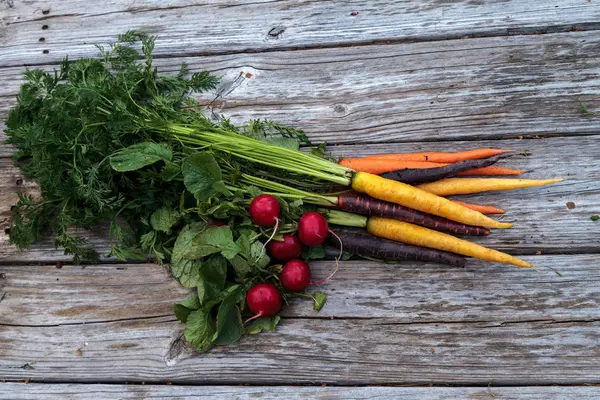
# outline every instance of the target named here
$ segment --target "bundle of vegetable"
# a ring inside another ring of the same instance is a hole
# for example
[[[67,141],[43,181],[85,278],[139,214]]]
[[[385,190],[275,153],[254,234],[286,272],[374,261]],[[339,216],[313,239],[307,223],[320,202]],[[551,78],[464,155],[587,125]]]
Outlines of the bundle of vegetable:
[[[214,88],[218,81],[205,71],[189,76],[184,65],[176,76],[158,74],[152,63],[153,39],[138,32],[128,32],[107,50],[100,47],[100,58],[65,62],[54,75],[38,70],[27,71],[16,105],[10,112],[6,127],[7,141],[16,147],[15,161],[26,177],[34,179],[40,185],[41,198],[22,195],[14,208],[9,240],[20,248],[29,247],[49,227],[56,236],[55,244],[78,261],[98,261],[98,256],[73,229],[89,229],[108,221],[113,242],[109,255],[124,260],[152,258],[158,262],[168,261],[173,275],[183,286],[195,289],[196,295],[174,306],[178,319],[186,323],[185,338],[199,351],[235,342],[244,334],[274,329],[279,320],[278,313],[291,296],[312,299],[318,311],[325,303],[324,293],[306,294],[306,290],[333,277],[313,282],[307,260],[324,257],[323,243],[333,235],[340,247],[369,258],[428,260],[462,266],[465,258],[449,252],[526,267],[531,265],[503,253],[481,247],[446,234],[489,235],[491,228],[509,228],[512,224],[499,222],[468,206],[450,200],[404,182],[406,174],[397,172],[394,180],[342,166],[326,158],[321,145],[312,153],[299,151],[299,144],[310,144],[304,132],[267,121],[252,121],[244,126],[235,126],[227,120],[215,122],[208,119],[188,94]],[[503,151],[493,152],[491,160],[436,166],[437,173],[411,174],[411,182],[429,182],[478,168],[489,168]],[[332,223],[366,227],[369,233],[337,235],[323,215],[312,210],[320,205]],[[332,184],[348,187],[344,192],[330,193]],[[451,157],[436,157],[440,163],[462,162]],[[141,40],[143,62],[133,45]],[[333,208],[354,213],[341,214]]]

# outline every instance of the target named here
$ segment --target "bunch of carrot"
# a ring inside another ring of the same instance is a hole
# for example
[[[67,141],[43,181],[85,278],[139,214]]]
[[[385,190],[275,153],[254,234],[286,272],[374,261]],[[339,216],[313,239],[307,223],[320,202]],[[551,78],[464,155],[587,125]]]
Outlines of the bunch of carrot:
[[[489,234],[488,228],[510,228],[513,224],[497,222],[482,214],[504,214],[504,210],[492,206],[471,204],[455,200],[447,200],[446,196],[501,190],[508,190],[556,183],[563,179],[538,180],[507,178],[501,176],[521,174],[525,171],[495,166],[498,160],[517,154],[510,150],[480,148],[467,151],[450,153],[438,152],[375,155],[358,158],[344,158],[338,164],[356,171],[352,181],[353,190],[369,195],[353,202],[350,208],[338,200],[338,209],[369,216],[362,219],[348,215],[329,213],[330,223],[365,228],[371,235],[408,244],[430,248],[496,262],[512,264],[521,267],[532,267],[532,265],[517,258],[450,235],[455,233],[476,235]],[[390,208],[378,206],[374,211],[360,205],[376,199],[381,199],[407,207],[422,212],[424,219],[382,213],[380,210]],[[431,225],[428,213],[463,225],[461,229],[449,228],[443,224]],[[390,185],[389,180],[398,181],[395,185]]]

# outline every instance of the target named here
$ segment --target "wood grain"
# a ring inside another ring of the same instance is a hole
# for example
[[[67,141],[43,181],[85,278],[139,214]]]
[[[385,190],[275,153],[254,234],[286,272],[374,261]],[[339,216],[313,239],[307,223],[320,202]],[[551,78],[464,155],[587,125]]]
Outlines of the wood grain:
[[[2,383],[0,387],[0,400],[28,400],[42,398],[48,400],[112,400],[116,398],[138,399],[153,398],[180,400],[205,399],[225,400],[274,399],[299,400],[308,398],[318,400],[385,400],[389,399],[408,400],[453,400],[457,399],[486,400],[546,400],[550,399],[573,400],[595,400],[598,396],[598,387],[493,387],[488,388],[476,387],[333,387],[261,386],[202,386],[198,387],[162,385],[92,385],[74,384]]]
[[[229,117],[238,124],[253,118],[266,118],[304,129],[314,142],[340,143],[409,142],[514,138],[521,136],[553,136],[597,134],[600,129],[600,116],[583,117],[579,105],[584,102],[592,113],[600,111],[600,59],[594,55],[600,53],[600,36],[591,31],[547,35],[493,38],[303,50],[157,59],[157,64],[164,72],[175,73],[184,60],[193,71],[210,70],[222,79],[218,90],[199,97],[200,102],[211,105],[210,115]],[[23,67],[0,69],[0,79],[7,84],[0,86],[0,120],[4,119],[8,107],[14,103]]]
[[[510,230],[495,231],[488,237],[469,239],[484,245],[517,254],[596,252],[600,251],[600,223],[590,220],[591,216],[600,214],[600,148],[596,136],[556,138],[540,140],[509,140],[476,142],[478,147],[499,147],[531,152],[532,156],[516,156],[499,164],[529,171],[523,177],[535,179],[553,177],[567,177],[567,181],[548,187],[534,188],[459,197],[468,201],[495,205],[508,210],[502,220],[516,221],[516,226]],[[46,237],[34,247],[24,252],[19,252],[7,242],[7,236],[4,230],[10,226],[10,207],[17,199],[17,192],[36,192],[35,184],[25,179],[21,182],[18,172],[7,158],[0,158],[0,262],[50,262],[70,259],[62,255],[62,251],[55,249],[51,237]],[[334,155],[365,155],[386,152],[400,152],[428,150],[451,151],[473,148],[473,142],[446,142],[442,143],[419,143],[331,146]],[[83,233],[89,240],[89,244],[105,256],[109,250],[106,228]],[[566,202],[574,202],[576,206],[573,210],[566,206]]]
[[[321,312],[314,312],[309,301],[295,299],[283,312],[282,316],[300,318],[392,318],[398,323],[496,322],[500,323],[537,320],[600,320],[600,266],[597,262],[597,255],[575,255],[571,256],[530,256],[525,259],[540,266],[538,270],[527,270],[475,261],[470,262],[467,268],[460,269],[432,264],[410,262],[387,264],[360,260],[342,262],[334,279],[311,290],[322,290],[328,294],[327,304]],[[121,320],[173,316],[173,304],[193,293],[180,287],[163,267],[153,264],[117,264],[81,266],[64,265],[59,270],[54,265],[40,266],[30,265],[0,266],[3,279],[0,283],[0,325],[51,326],[63,324],[85,324]],[[328,276],[334,268],[333,261],[311,262],[312,273],[316,280]]]
[[[321,46],[340,46],[373,42],[435,40],[468,36],[528,34],[596,28],[600,17],[600,6],[594,2],[574,0],[546,0],[542,8],[537,3],[514,0],[458,1],[449,2],[436,0],[391,2],[382,0],[363,2],[307,2],[263,0],[242,2],[229,0],[205,2],[178,0],[166,3],[155,0],[127,2],[90,2],[83,0],[50,3],[40,0],[23,2],[11,1],[0,3],[2,14],[0,37],[0,66],[46,63],[60,61],[65,55],[76,57],[93,55],[92,43],[106,43],[114,40],[116,35],[131,29],[140,29],[159,36],[158,53],[164,56],[223,53]]]
[[[491,382],[497,385],[573,384],[600,383],[600,374],[597,367],[600,356],[600,321],[578,322],[460,323],[403,324],[391,319],[285,319],[276,332],[248,337],[233,346],[220,347],[207,354],[195,355],[185,350],[180,339],[181,325],[170,317],[160,318],[46,327],[14,326],[0,326],[0,376],[7,380],[42,379],[46,382],[166,382],[193,384],[303,384],[334,383],[338,385],[427,384],[487,385]]]

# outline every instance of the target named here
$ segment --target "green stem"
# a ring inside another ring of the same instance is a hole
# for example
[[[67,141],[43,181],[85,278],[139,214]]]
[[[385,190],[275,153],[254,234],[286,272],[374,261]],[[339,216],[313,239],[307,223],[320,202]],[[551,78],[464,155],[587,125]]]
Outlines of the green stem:
[[[349,213],[337,210],[323,209],[319,209],[318,212],[322,213],[327,219],[330,224],[339,225],[353,227],[366,228],[368,220],[369,219],[365,216]]]
[[[162,132],[182,142],[203,146],[210,146],[214,149],[248,161],[301,174],[347,186],[351,185],[352,170],[310,154],[269,144],[261,141],[221,129],[199,130],[185,126],[171,124]]]

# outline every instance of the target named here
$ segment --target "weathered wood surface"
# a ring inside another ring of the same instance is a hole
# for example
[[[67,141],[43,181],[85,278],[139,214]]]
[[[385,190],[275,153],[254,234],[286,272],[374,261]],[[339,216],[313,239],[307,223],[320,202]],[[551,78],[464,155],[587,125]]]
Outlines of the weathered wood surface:
[[[208,93],[200,98],[201,103],[210,104],[215,115],[224,115],[241,124],[251,118],[268,118],[304,129],[315,142],[345,143],[406,142],[467,139],[474,140],[526,136],[597,134],[600,130],[600,117],[582,117],[580,103],[585,102],[591,112],[600,110],[600,49],[600,36],[595,31],[575,33],[501,38],[496,37],[407,44],[398,44],[258,53],[229,54],[206,57],[176,57],[157,60],[157,65],[166,72],[176,72],[183,60],[194,71],[208,69],[223,79],[216,93]],[[0,87],[0,116],[4,116],[18,89],[22,67],[0,69],[0,80],[6,83]]]
[[[215,116],[224,115],[237,122],[265,117],[304,128],[314,142],[329,141],[335,154],[360,155],[394,151],[451,150],[490,146],[532,151],[535,156],[511,159],[510,166],[532,171],[525,178],[564,176],[570,180],[555,186],[467,197],[474,202],[491,203],[509,210],[504,220],[517,220],[517,227],[478,241],[520,255],[540,266],[538,271],[471,261],[465,270],[420,263],[389,265],[358,261],[346,262],[334,279],[322,287],[330,296],[324,311],[316,314],[307,302],[295,302],[285,310],[278,333],[245,338],[238,344],[203,355],[192,354],[180,341],[182,326],[172,316],[172,304],[189,293],[174,282],[163,267],[150,264],[110,264],[56,268],[52,263],[66,259],[47,238],[33,249],[19,253],[7,243],[5,231],[17,192],[36,192],[35,184],[23,179],[10,164],[11,147],[0,146],[0,379],[58,382],[136,382],[238,385],[303,384],[369,385],[428,384],[483,385],[479,388],[402,388],[210,387],[0,384],[0,398],[113,398],[126,390],[128,397],[195,398],[205,396],[285,398],[598,398],[598,387],[526,387],[487,389],[485,385],[598,384],[600,351],[599,283],[600,224],[589,217],[600,214],[600,116],[582,116],[580,102],[596,113],[600,110],[600,35],[600,5],[592,1],[550,0],[540,4],[513,0],[397,2],[374,1],[365,3],[269,1],[235,2],[224,0],[201,3],[184,0],[170,1],[53,2],[0,0],[0,120],[4,119],[17,91],[25,64],[50,68],[68,54],[72,58],[96,54],[92,43],[106,43],[131,27],[159,34],[157,66],[173,73],[184,60],[194,71],[207,69],[223,78],[217,91],[198,98]],[[86,233],[92,247],[107,252],[105,233]],[[331,272],[331,261],[314,265],[316,277]],[[542,140],[506,140],[519,137],[546,137]]]
[[[590,220],[591,215],[600,215],[600,147],[597,136],[587,136],[529,140],[478,141],[476,146],[492,146],[532,152],[532,156],[516,156],[500,164],[531,171],[522,176],[529,178],[567,177],[567,181],[547,187],[523,189],[515,191],[487,193],[475,196],[461,196],[461,198],[482,204],[492,204],[507,209],[507,214],[502,219],[516,222],[515,228],[507,230],[495,230],[491,236],[472,239],[479,243],[516,254],[557,253],[587,253],[600,251],[600,223]],[[9,244],[5,230],[9,225],[11,205],[17,200],[17,193],[23,191],[35,193],[35,184],[22,179],[8,158],[0,158],[0,262],[48,262],[70,259],[62,255],[62,251],[55,249],[51,238],[45,238],[35,247],[24,252],[19,252]],[[366,155],[392,151],[397,152],[428,150],[450,151],[472,148],[474,142],[445,142],[441,143],[405,143],[366,145],[332,146],[332,152],[337,155]],[[109,250],[106,230],[82,233],[90,239],[90,246],[95,248],[102,254],[107,254]],[[575,203],[575,209],[569,209],[566,205],[567,201]]]
[[[277,48],[297,48],[319,46],[339,46],[377,41],[436,40],[454,37],[563,31],[596,27],[600,18],[600,6],[594,2],[574,0],[546,0],[542,7],[538,3],[513,0],[462,1],[413,1],[391,2],[383,0],[365,2],[351,2],[239,1],[223,0],[204,2],[185,0],[170,1],[92,2],[81,0],[48,3],[40,0],[23,2],[10,0],[0,4],[3,14],[0,39],[0,66],[29,64],[60,60],[67,55],[75,57],[90,55],[93,50],[88,47],[91,41],[107,43],[114,40],[115,35],[130,29],[140,29],[159,35],[158,52],[164,56],[267,50]]]
[[[282,310],[285,317],[308,318],[393,318],[396,323],[496,322],[501,323],[537,320],[567,321],[576,320],[600,320],[600,265],[597,254],[560,256],[530,256],[525,259],[540,266],[538,270],[516,268],[512,266],[496,265],[473,260],[466,268],[456,268],[432,264],[409,262],[398,264],[386,264],[367,261],[344,261],[334,279],[318,288],[329,294],[326,306],[320,313],[313,311],[311,303],[303,300],[292,301],[293,306]],[[164,267],[153,264],[106,264],[81,267],[64,264],[60,270],[53,265],[38,266],[32,265],[0,266],[1,282],[0,325],[51,326],[63,324],[85,324],[122,320],[171,316],[174,303],[189,296],[191,292],[179,287]],[[333,260],[311,263],[315,279],[326,278],[334,268]]]
[[[234,346],[217,349],[205,355],[192,355],[178,340],[182,327],[171,314],[171,303],[188,295],[168,277],[163,268],[155,265],[109,265],[81,267],[27,266],[1,266],[3,300],[0,304],[0,375],[6,379],[95,382],[116,381],[136,382],[169,380],[182,383],[244,383],[239,376],[252,376],[251,383],[277,383],[396,384],[400,383],[509,384],[599,383],[600,327],[598,280],[600,276],[596,255],[526,257],[528,261],[558,260],[561,276],[550,270],[537,271],[482,265],[461,269],[416,263],[389,265],[366,262],[349,262],[322,289],[331,295],[321,314],[314,313],[307,302],[295,302],[286,312],[276,333],[245,338]],[[326,276],[333,266],[330,262],[315,263],[315,276]]]
[[[29,378],[46,382],[165,382],[196,384],[314,384],[327,383],[341,385],[395,384],[429,384],[486,385],[490,382],[499,385],[581,384],[600,382],[599,359],[600,321],[574,322],[535,321],[503,324],[499,322],[467,323],[396,323],[393,318],[375,319],[285,319],[276,332],[246,337],[235,345],[215,349],[203,355],[192,354],[183,348],[180,324],[171,317],[130,320],[101,323],[33,327],[0,325],[0,376],[8,380]]]
[[[452,400],[459,399],[482,400],[546,400],[550,399],[571,400],[597,400],[600,388],[596,387],[492,387],[487,388],[477,387],[314,387],[248,386],[214,386],[192,387],[188,386],[126,385],[39,384],[5,383],[0,385],[0,400],[28,400],[40,398],[47,400],[113,400],[117,398],[134,399],[157,398],[161,399],[188,400],[208,398],[218,400],[280,399],[291,400],[311,399],[320,400],[387,400],[391,399],[404,400]]]

